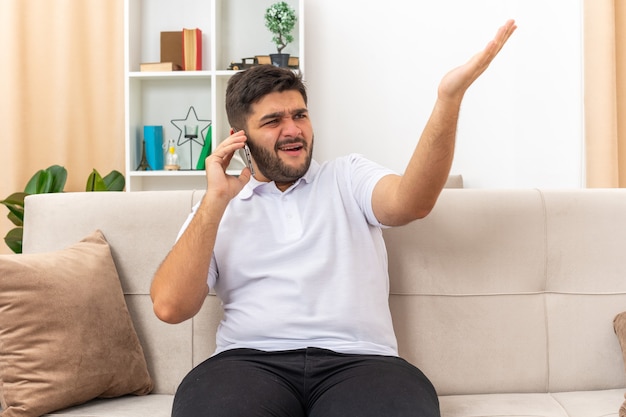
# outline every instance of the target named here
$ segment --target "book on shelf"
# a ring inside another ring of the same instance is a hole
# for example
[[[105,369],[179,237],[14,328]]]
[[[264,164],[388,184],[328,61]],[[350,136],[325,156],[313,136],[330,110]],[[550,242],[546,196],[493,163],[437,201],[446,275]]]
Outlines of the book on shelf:
[[[212,150],[212,127],[213,126],[209,125],[206,135],[204,139],[204,143],[202,148],[201,153],[197,162],[196,167],[197,170],[205,170],[206,166],[205,161],[207,157],[211,154]]]
[[[144,133],[144,138],[146,158],[150,170],[161,170],[164,168],[163,147],[163,127],[160,125],[146,125],[143,127]]]
[[[201,30],[197,28],[193,29],[185,29],[183,31],[183,69],[187,71],[192,70],[202,70],[202,34]]]
[[[256,55],[255,57],[257,61],[258,64],[263,65],[271,65],[271,60],[269,55]]]
[[[180,68],[183,68],[183,31],[164,31],[160,33],[160,62],[172,62]]]
[[[182,70],[181,66],[172,62],[153,62],[149,63],[140,63],[140,71],[144,72],[165,71],[177,71]]]

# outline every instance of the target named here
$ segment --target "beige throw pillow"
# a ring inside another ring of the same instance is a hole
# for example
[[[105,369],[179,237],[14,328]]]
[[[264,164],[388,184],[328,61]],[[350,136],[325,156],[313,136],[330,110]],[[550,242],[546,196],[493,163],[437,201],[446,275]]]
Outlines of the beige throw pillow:
[[[143,395],[150,392],[153,385],[148,372],[143,352],[129,315],[108,243],[99,230],[74,245],[61,251],[38,254],[0,255],[0,401],[3,417],[24,416],[38,416],[59,409],[86,402],[97,397],[113,397],[129,394]]]
[[[619,341],[622,351],[625,367],[626,370],[626,312],[622,312],[615,317],[614,322],[614,329]],[[626,417],[626,400],[622,405],[619,411],[619,417]],[[626,392],[625,397],[626,399]]]

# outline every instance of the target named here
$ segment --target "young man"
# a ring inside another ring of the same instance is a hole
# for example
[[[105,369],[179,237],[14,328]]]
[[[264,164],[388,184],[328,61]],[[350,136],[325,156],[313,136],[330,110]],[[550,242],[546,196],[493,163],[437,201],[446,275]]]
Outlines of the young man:
[[[206,160],[207,191],[185,224],[176,243],[156,273],[151,290],[156,315],[168,323],[179,323],[197,314],[210,288],[214,289],[224,305],[224,317],[218,330],[216,354],[190,372],[180,385],[174,401],[173,416],[322,416],[439,416],[437,392],[419,369],[399,358],[388,305],[387,261],[381,228],[402,225],[429,214],[446,181],[453,158],[458,113],[465,91],[488,66],[517,27],[509,20],[486,47],[464,65],[448,73],[440,83],[437,102],[404,174],[399,176],[359,156],[351,155],[320,165],[312,159],[314,135],[307,107],[307,94],[300,78],[291,71],[268,66],[254,67],[231,77],[226,94],[226,109],[233,131]],[[254,178],[246,167],[238,177],[225,174],[233,153],[249,144],[255,171]]]

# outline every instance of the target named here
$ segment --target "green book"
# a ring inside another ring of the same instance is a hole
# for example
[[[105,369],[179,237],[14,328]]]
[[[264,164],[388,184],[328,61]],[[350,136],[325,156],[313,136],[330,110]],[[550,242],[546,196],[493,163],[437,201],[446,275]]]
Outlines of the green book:
[[[210,155],[212,150],[211,147],[212,128],[211,124],[208,128],[207,133],[204,139],[204,144],[200,155],[197,163],[196,170],[205,170],[205,159]]]

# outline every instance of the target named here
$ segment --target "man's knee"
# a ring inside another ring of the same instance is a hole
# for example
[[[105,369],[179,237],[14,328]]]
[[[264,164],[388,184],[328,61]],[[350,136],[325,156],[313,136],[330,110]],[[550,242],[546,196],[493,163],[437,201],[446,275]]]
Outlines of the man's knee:
[[[437,394],[432,384],[420,370],[407,362],[399,358],[381,357],[355,367],[334,381],[329,380],[324,392],[320,393],[309,415],[313,417],[328,417],[352,415],[358,415],[362,417],[374,417],[383,416],[406,417],[412,416],[427,417],[440,417],[440,412]]]
[[[237,416],[256,417],[274,416],[295,417],[303,415],[303,406],[289,385],[278,376],[252,363],[235,359],[211,358],[193,369],[182,381],[175,395],[172,413],[172,417],[233,417]]]

